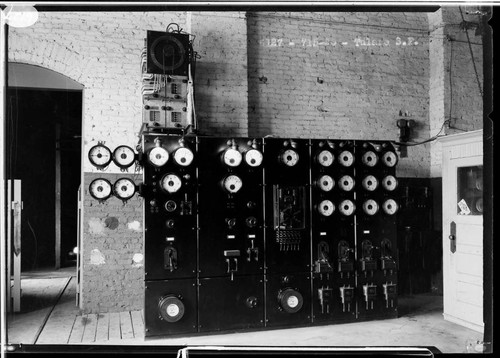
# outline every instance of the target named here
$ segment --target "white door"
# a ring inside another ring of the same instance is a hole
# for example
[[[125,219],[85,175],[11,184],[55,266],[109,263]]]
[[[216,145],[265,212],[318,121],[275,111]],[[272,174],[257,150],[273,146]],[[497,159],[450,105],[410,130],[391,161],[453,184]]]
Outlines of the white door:
[[[484,324],[483,319],[483,229],[482,202],[483,198],[482,185],[483,164],[482,147],[481,143],[467,143],[465,148],[463,143],[443,145],[443,270],[444,318],[448,320],[483,333]]]

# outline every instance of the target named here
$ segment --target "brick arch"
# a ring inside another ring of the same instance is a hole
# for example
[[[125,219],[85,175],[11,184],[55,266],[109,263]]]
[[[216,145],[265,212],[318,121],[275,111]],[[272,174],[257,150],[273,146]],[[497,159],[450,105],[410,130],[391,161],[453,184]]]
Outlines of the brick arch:
[[[86,87],[88,86],[90,69],[97,64],[95,59],[90,60],[83,55],[69,48],[58,43],[54,40],[42,39],[37,39],[37,46],[34,46],[30,39],[26,40],[20,37],[10,43],[8,51],[9,62],[13,62],[39,66],[53,71],[70,78]]]

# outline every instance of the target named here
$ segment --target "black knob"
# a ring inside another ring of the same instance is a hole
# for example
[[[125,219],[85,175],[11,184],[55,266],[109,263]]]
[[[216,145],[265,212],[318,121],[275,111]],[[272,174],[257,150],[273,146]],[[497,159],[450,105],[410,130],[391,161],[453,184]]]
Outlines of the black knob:
[[[252,201],[249,201],[247,204],[247,208],[252,209],[254,209],[256,207],[256,203]]]
[[[166,222],[167,229],[168,228],[174,228],[175,224],[175,221],[172,219],[168,219]]]
[[[246,223],[248,227],[252,228],[256,226],[257,224],[257,220],[256,218],[252,216],[253,217],[249,217],[246,219]]]
[[[258,303],[258,299],[256,297],[252,296],[247,298],[246,303],[247,307],[251,308],[255,308],[256,307]]]
[[[148,105],[146,105],[143,107],[147,110],[151,109],[150,108],[150,106]]]
[[[234,218],[228,218],[227,217],[226,222],[229,228],[233,228],[236,224],[236,219]]]

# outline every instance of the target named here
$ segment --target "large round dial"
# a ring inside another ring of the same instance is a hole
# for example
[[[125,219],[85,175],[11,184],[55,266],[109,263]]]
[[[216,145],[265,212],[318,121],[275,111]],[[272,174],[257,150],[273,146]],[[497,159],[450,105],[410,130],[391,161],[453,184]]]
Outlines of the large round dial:
[[[136,188],[135,184],[131,179],[127,178],[120,178],[114,183],[113,187],[113,191],[115,195],[119,198],[123,200],[127,200],[131,198],[136,192]]]
[[[115,164],[119,167],[123,169],[130,167],[135,161],[136,155],[135,157],[135,153],[131,147],[125,145],[121,145],[114,150],[113,155],[113,160]]]
[[[112,154],[109,148],[102,144],[99,144],[92,147],[89,151],[88,156],[90,161],[92,165],[96,166],[98,168],[103,168],[108,166],[112,160]]]
[[[351,200],[347,199],[341,202],[339,206],[339,210],[343,215],[348,216],[352,215],[354,213],[355,209],[355,205]]]
[[[111,196],[112,192],[112,188],[111,184],[108,180],[101,178],[97,178],[92,181],[89,186],[89,192],[92,197],[98,200],[105,200]]]
[[[187,167],[188,166],[193,162],[194,156],[193,152],[188,148],[184,147],[179,147],[173,154],[173,159],[175,163],[181,166]]]
[[[335,205],[329,200],[324,200],[319,203],[318,208],[317,208],[319,213],[324,216],[330,216],[334,213],[335,209]]]
[[[394,167],[397,163],[397,157],[395,153],[390,151],[386,152],[385,152],[382,157],[382,161],[386,166],[390,167]]]
[[[366,214],[370,215],[374,215],[379,211],[379,207],[378,203],[375,200],[371,199],[367,199],[363,204],[363,209]]]
[[[322,175],[317,181],[317,186],[322,190],[326,192],[327,192],[331,191],[334,187],[335,183],[332,177],[328,175]]]
[[[185,307],[182,301],[178,298],[173,295],[161,297],[158,304],[158,308],[160,316],[163,320],[167,322],[172,323],[179,321],[183,316],[185,312]]]
[[[290,167],[294,166],[298,163],[299,159],[299,155],[295,150],[291,149],[287,149],[281,154],[280,158],[281,162]]]
[[[162,189],[166,192],[170,194],[172,194],[178,192],[182,185],[182,182],[180,177],[175,174],[169,173],[163,176],[160,183]]]
[[[338,183],[340,188],[345,191],[351,191],[353,188],[355,183],[353,178],[352,177],[348,175],[345,175],[340,178]]]
[[[324,167],[328,167],[332,165],[334,160],[334,156],[330,151],[326,150],[322,150],[317,156],[316,158],[318,163],[322,166]]]
[[[226,177],[225,177],[223,181],[223,187],[227,192],[232,194],[236,193],[241,189],[243,184],[241,179],[238,176],[234,175],[230,175]]]
[[[372,167],[373,167],[377,164],[378,160],[378,158],[377,154],[372,151],[368,151],[364,153],[362,157],[362,163],[367,166]]]
[[[223,161],[225,165],[232,167],[236,167],[240,165],[242,161],[242,154],[236,149],[232,148],[229,148],[223,152]]]
[[[362,184],[362,186],[365,190],[372,191],[376,190],[379,184],[377,178],[372,175],[368,175],[363,179]]]
[[[391,215],[395,214],[398,210],[399,209],[398,205],[395,200],[391,199],[387,199],[382,205],[382,207],[385,213],[389,215]]]
[[[287,288],[279,293],[278,297],[278,301],[280,305],[283,310],[289,313],[294,313],[299,312],[303,305],[303,297],[301,293],[291,288]]]
[[[349,151],[343,151],[338,157],[339,163],[345,167],[350,167],[354,162],[354,158],[353,154]]]
[[[253,167],[257,167],[261,165],[263,161],[263,153],[256,149],[249,149],[245,154],[245,161],[249,166]]]
[[[382,179],[382,187],[388,191],[392,191],[396,189],[398,184],[398,183],[397,179],[393,176],[392,175],[388,175]]]
[[[156,167],[160,167],[164,165],[168,162],[169,156],[169,155],[166,149],[160,146],[156,146],[150,150],[148,155],[148,159],[151,164]]]

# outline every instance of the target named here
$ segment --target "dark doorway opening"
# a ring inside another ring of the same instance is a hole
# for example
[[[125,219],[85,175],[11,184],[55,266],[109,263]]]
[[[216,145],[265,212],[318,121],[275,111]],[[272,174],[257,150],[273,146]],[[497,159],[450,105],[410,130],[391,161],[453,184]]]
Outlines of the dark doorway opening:
[[[76,264],[76,256],[72,250],[77,246],[78,214],[77,209],[78,201],[77,194],[81,179],[82,91],[72,90],[32,89],[9,87],[7,99],[8,112],[6,137],[7,173],[11,179],[21,179],[23,204],[21,228],[22,247],[21,266],[22,271],[31,271],[36,269],[72,266]]]

